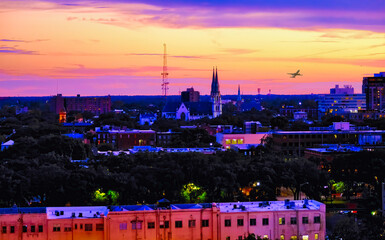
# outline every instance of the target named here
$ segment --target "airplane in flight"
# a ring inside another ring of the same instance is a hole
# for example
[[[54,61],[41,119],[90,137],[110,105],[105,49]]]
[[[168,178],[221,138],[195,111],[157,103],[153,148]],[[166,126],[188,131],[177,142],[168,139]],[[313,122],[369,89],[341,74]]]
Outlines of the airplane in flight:
[[[302,76],[302,74],[298,73],[301,71],[299,70],[298,70],[294,73],[286,73],[292,76],[289,78],[295,78],[297,76]]]

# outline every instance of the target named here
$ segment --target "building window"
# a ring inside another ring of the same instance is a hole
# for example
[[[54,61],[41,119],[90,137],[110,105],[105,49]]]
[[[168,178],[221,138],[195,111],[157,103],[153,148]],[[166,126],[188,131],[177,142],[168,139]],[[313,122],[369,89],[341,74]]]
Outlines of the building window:
[[[32,225],[31,228],[31,232],[35,232],[35,225]]]
[[[209,227],[209,220],[202,220],[202,227]]]
[[[302,223],[304,224],[308,224],[308,217],[302,217]]]
[[[231,225],[231,219],[225,219],[225,227],[230,227]]]
[[[309,240],[309,236],[307,235],[303,235],[302,238],[302,240]]]
[[[238,236],[238,240],[243,240],[243,237],[242,236]]]
[[[60,225],[54,225],[53,228],[53,232],[60,232]]]
[[[285,218],[279,218],[279,225],[285,225]]]
[[[256,226],[256,220],[257,219],[254,218],[250,219],[250,226]]]
[[[148,222],[148,229],[154,229],[155,227],[155,222]]]
[[[96,231],[104,231],[104,224],[96,224]]]
[[[75,230],[77,230],[77,224],[75,224],[74,227]]]
[[[196,220],[189,220],[188,224],[189,226],[189,228],[194,228],[196,224]]]
[[[296,217],[291,217],[290,221],[291,219],[290,223],[293,225],[297,224],[297,220]]]
[[[290,240],[297,240],[297,236],[291,236]]]
[[[244,220],[242,219],[237,219],[237,226],[243,226],[244,224]]]
[[[65,226],[64,228],[64,232],[70,232],[72,229],[73,228],[69,226]]]
[[[320,234],[316,233],[314,239],[317,240],[319,239],[319,235]]]
[[[5,226],[2,227],[2,232],[3,234],[7,233],[7,227]]]
[[[183,226],[182,221],[175,221],[175,228],[182,228]]]
[[[264,235],[265,236],[262,238],[266,239],[264,238],[268,239],[269,238],[268,235]]]
[[[280,240],[284,240],[285,238],[283,234],[280,235]]]
[[[83,229],[83,224],[80,224],[80,229]]]
[[[161,221],[160,224],[160,228],[169,228],[169,221],[163,221],[165,222]]]
[[[92,231],[92,224],[85,224],[84,229],[85,227],[85,231]]]
[[[267,226],[265,225],[269,225],[269,219],[267,218],[263,218],[262,221],[262,225]]]
[[[27,225],[23,225],[22,230],[25,234],[27,231]]]
[[[314,223],[320,223],[321,221],[321,220],[320,216],[315,216],[314,219]]]
[[[227,238],[226,236],[226,240],[230,240],[230,239],[229,235]]]
[[[43,232],[43,225],[39,225],[38,228],[38,232]]]
[[[138,229],[142,229],[142,221],[131,221],[132,227],[133,230]]]
[[[120,223],[119,228],[121,230],[127,230],[127,223]]]

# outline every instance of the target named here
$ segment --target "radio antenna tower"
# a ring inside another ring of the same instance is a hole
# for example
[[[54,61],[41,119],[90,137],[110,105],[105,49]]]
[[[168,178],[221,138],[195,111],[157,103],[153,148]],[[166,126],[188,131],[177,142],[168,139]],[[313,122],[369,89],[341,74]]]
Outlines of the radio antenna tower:
[[[166,99],[167,97],[167,90],[169,89],[168,86],[169,82],[168,81],[167,62],[166,44],[163,44],[164,48],[163,63],[163,72],[161,73],[162,77],[162,85],[161,83],[162,89],[162,94]]]

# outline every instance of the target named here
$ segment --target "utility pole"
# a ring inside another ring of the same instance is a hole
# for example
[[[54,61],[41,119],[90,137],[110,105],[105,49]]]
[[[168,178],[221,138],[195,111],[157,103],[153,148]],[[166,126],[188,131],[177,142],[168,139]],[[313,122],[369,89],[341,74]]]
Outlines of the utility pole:
[[[162,94],[166,99],[167,97],[167,90],[169,89],[168,86],[169,82],[168,81],[167,62],[166,44],[163,44],[164,48],[163,63],[163,72],[161,73],[162,77],[162,85],[161,83],[162,89]]]

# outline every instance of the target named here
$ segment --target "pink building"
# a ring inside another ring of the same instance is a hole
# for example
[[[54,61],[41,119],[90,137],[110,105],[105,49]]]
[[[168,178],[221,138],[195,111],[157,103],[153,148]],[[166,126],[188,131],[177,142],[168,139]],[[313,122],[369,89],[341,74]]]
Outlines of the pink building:
[[[292,201],[261,202],[250,202],[186,204],[172,204],[165,202],[149,205],[112,206],[110,210],[105,207],[57,207],[39,208],[39,211],[29,210],[34,208],[0,209],[0,239],[8,240],[25,239],[48,240],[80,240],[84,239],[101,240],[185,240],[239,240],[251,233],[274,240],[312,240],[325,239],[325,205],[314,200]]]
[[[261,144],[262,139],[268,135],[268,133],[264,132],[257,132],[259,133],[251,134],[227,134],[219,133],[216,135],[216,139],[217,143],[221,144],[224,148],[229,149],[231,145],[240,144]]]

